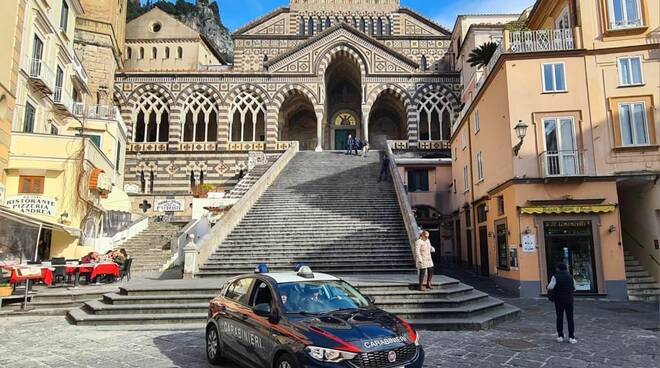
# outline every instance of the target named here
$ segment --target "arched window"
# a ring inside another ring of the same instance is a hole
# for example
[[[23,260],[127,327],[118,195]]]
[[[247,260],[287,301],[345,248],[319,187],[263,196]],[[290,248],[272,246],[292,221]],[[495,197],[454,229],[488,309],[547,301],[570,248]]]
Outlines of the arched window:
[[[150,90],[142,95],[138,101],[135,116],[135,124],[133,134],[134,138],[134,142],[138,143],[147,142],[167,142],[169,139],[169,108],[164,97]]]
[[[392,30],[392,23],[390,18],[388,17],[386,18],[385,35],[387,36],[391,36]]]
[[[361,32],[366,32],[366,21],[364,17],[360,18],[360,23],[359,28]]]
[[[382,36],[383,32],[383,23],[382,18],[379,17],[376,22],[376,33],[378,36]]]
[[[182,59],[183,57],[183,49],[182,47],[178,47],[177,50],[177,57],[178,59]]]
[[[326,17],[325,22],[325,27],[326,29],[331,27],[331,21],[329,17]]]
[[[314,25],[313,18],[310,16],[308,20],[307,33],[308,36],[313,36],[314,32]]]
[[[450,136],[452,110],[451,105],[445,96],[440,91],[432,91],[421,99],[418,110],[419,132],[419,141],[438,140],[449,140]]]
[[[352,17],[352,26],[357,29],[358,27],[358,21],[356,17]]]
[[[157,49],[158,48],[154,47],[152,49],[152,59],[157,59]]]
[[[304,36],[305,34],[305,18],[303,17],[302,16],[299,20],[300,23],[299,28],[299,34],[300,36]]]
[[[250,92],[244,91],[239,94],[234,100],[230,109],[230,123],[231,141],[265,141],[265,127],[266,107],[265,103],[261,97],[257,96]]]
[[[316,29],[318,33],[322,32],[323,28],[323,22],[321,18],[317,18],[316,21]]]
[[[127,49],[127,60],[130,60],[132,57],[132,49],[133,48],[129,47]]]
[[[213,142],[217,141],[218,119],[218,114],[217,105],[213,99],[206,93],[200,91],[196,91],[186,99],[182,116],[184,117],[183,126],[183,141],[188,142]]]
[[[168,59],[170,58],[170,49],[169,47],[165,47],[165,58]]]
[[[140,59],[144,59],[144,48],[142,47],[140,47],[139,52],[140,55],[139,56]]]
[[[421,58],[420,62],[420,66],[422,70],[422,71],[426,71],[428,67],[427,64],[427,59],[425,55],[422,55]]]

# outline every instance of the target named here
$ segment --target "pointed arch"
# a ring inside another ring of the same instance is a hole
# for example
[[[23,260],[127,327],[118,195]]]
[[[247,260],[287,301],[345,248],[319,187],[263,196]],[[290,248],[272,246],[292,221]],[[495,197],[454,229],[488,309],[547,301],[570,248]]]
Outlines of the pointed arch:
[[[455,95],[445,86],[441,84],[436,84],[432,85],[426,85],[419,89],[415,95],[414,100],[416,108],[416,121],[418,126],[416,127],[417,139],[420,141],[443,140],[449,140],[451,135],[451,130],[460,110],[459,102]]]
[[[314,69],[316,75],[324,76],[326,70],[332,63],[332,61],[338,57],[344,56],[354,61],[359,66],[361,75],[363,79],[367,75],[368,71],[367,64],[368,66],[367,58],[358,50],[347,43],[342,42],[331,46],[321,52]]]
[[[133,130],[134,134],[132,138],[135,143],[154,142],[168,142],[169,138],[169,131],[170,111],[167,99],[161,94],[156,91],[150,90],[141,95],[135,103],[135,107],[133,110]]]
[[[217,142],[218,128],[219,113],[217,101],[213,97],[208,91],[196,90],[186,98],[181,111],[181,116],[182,142]]]

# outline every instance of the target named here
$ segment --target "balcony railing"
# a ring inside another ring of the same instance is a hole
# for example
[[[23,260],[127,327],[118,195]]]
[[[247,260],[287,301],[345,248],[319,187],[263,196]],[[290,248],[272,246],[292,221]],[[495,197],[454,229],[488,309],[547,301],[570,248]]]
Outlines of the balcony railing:
[[[56,85],[53,95],[53,101],[61,112],[64,112],[73,116],[75,111],[74,108],[74,103],[73,99],[70,94],[65,91],[62,87]]]
[[[52,70],[40,59],[31,59],[29,67],[29,77],[46,93],[53,93],[54,87],[54,74]]]
[[[543,178],[544,177],[558,177],[581,176],[586,175],[588,170],[586,166],[584,151],[576,150],[563,150],[559,151],[545,151],[539,155]]]
[[[570,50],[574,49],[575,45],[573,33],[573,29],[544,29],[540,30],[526,31],[511,32],[509,40],[509,52],[515,53],[553,51]]]

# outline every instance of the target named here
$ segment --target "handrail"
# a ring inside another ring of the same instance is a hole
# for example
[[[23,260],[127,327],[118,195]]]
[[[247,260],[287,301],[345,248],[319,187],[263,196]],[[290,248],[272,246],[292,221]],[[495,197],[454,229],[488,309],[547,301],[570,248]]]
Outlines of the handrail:
[[[186,269],[183,271],[188,275],[194,275],[201,265],[205,264],[210,256],[217,248],[229,235],[251,209],[257,201],[276,179],[288,164],[298,151],[298,142],[292,142],[291,145],[255,184],[234,204],[230,210],[225,213],[209,232],[208,236],[201,242],[197,245],[197,254],[194,267],[194,270]]]
[[[387,141],[385,154],[389,156],[389,169],[399,205],[408,237],[412,254],[415,255],[415,244],[420,229],[417,223],[409,200],[407,191],[400,175],[398,169],[391,147],[392,141]]]

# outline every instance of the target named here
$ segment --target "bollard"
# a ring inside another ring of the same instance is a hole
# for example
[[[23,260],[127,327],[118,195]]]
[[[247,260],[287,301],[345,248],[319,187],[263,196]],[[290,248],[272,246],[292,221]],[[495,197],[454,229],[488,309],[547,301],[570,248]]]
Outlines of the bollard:
[[[184,268],[183,279],[192,279],[195,277],[196,267],[196,259],[198,252],[198,250],[194,242],[195,234],[188,234],[189,241],[183,249],[184,253]]]

